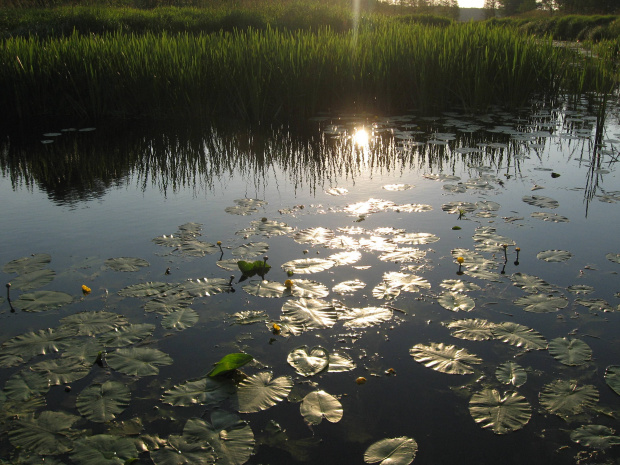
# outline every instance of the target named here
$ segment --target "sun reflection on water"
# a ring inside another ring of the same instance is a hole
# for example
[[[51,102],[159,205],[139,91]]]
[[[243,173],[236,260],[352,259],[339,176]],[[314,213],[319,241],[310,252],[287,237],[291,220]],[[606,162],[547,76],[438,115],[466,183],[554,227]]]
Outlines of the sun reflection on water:
[[[369,132],[364,128],[356,129],[352,136],[353,144],[354,142],[355,147],[362,149],[368,149],[369,146],[370,136]]]

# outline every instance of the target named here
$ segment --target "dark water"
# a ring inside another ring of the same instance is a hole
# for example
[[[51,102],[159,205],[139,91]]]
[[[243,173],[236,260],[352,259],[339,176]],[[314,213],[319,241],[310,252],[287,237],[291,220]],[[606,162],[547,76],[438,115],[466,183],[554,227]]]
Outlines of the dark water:
[[[0,304],[1,342],[30,331],[57,327],[61,318],[80,312],[104,310],[124,315],[130,322],[155,324],[154,334],[137,346],[158,348],[175,361],[155,375],[137,378],[95,365],[86,377],[71,383],[71,393],[56,385],[46,394],[47,406],[37,409],[74,413],[77,395],[91,383],[117,379],[131,387],[132,401],[116,420],[141,419],[144,435],[181,435],[186,421],[194,416],[208,419],[215,408],[231,410],[233,405],[172,407],[159,401],[165,389],[206,374],[214,363],[228,353],[242,351],[253,355],[258,363],[243,368],[248,376],[263,371],[294,378],[296,395],[264,411],[239,415],[251,426],[256,442],[253,464],[287,464],[299,459],[325,464],[363,463],[364,450],[379,439],[408,436],[419,444],[415,464],[534,464],[617,463],[618,447],[598,452],[570,441],[570,433],[585,424],[618,425],[620,398],[604,381],[606,367],[620,364],[618,333],[619,265],[605,256],[620,253],[618,238],[620,185],[616,172],[620,134],[617,114],[612,107],[602,129],[586,106],[575,108],[535,108],[515,114],[499,112],[477,117],[466,115],[316,118],[304,131],[171,127],[97,127],[91,131],[64,131],[52,125],[34,134],[27,131],[6,135],[0,149],[1,179],[0,265],[36,253],[50,253],[54,280],[40,289],[66,292],[76,298],[72,304],[41,312],[12,312],[6,298]],[[215,263],[243,243],[265,241],[272,268],[264,279],[283,282],[289,277],[279,265],[293,259],[325,257],[345,250],[294,241],[294,233],[319,226],[354,239],[370,238],[386,227],[438,236],[438,242],[400,247],[417,247],[426,253],[421,260],[402,264],[380,260],[381,251],[359,246],[360,261],[307,275],[295,274],[292,279],[311,279],[331,288],[344,280],[361,279],[367,286],[346,297],[332,292],[322,299],[355,308],[386,305],[395,310],[391,320],[365,328],[347,329],[341,320],[328,329],[306,331],[297,336],[273,335],[266,320],[280,321],[284,299],[253,296],[242,290],[241,272],[224,270]],[[144,311],[145,299],[120,297],[117,292],[129,285],[153,281],[178,283],[197,278],[227,278],[234,274],[233,292],[193,299],[199,322],[181,331],[163,328],[161,315]],[[577,337],[592,348],[592,358],[579,366],[562,365],[545,350],[527,350],[495,340],[476,341],[454,338],[446,323],[469,318],[515,322],[536,330],[547,340]],[[472,394],[487,388],[518,391],[531,406],[531,420],[519,430],[501,436],[477,425],[467,409]],[[560,379],[596,386],[599,403],[565,419],[546,411],[538,398],[545,385]],[[410,347],[433,342],[457,346],[483,359],[473,374],[452,375],[427,368],[409,356]],[[462,274],[450,251],[457,248],[475,250],[474,234],[483,226],[510,240],[505,259],[502,250],[479,252],[493,263],[494,281]],[[358,366],[352,371],[302,377],[286,362],[289,351],[303,345],[348,353]],[[538,277],[553,285],[553,294],[567,297],[566,307],[547,313],[527,312],[513,301],[528,294],[514,286],[510,276],[517,272]],[[222,243],[225,251],[194,257],[153,243],[152,238],[173,234],[186,222],[201,223],[201,241]],[[344,407],[342,421],[308,426],[299,413],[299,399],[317,388],[336,396]],[[377,299],[372,292],[386,274],[409,266],[431,285],[417,292],[402,292],[393,300]],[[451,312],[437,303],[445,279],[461,279],[481,287],[467,293],[476,303],[471,312]],[[261,218],[283,222],[295,229],[288,235],[267,237],[236,234]],[[527,370],[527,383],[517,388],[502,384],[494,377],[497,366],[513,360]],[[29,452],[17,450],[8,433],[17,427],[2,405],[1,454],[18,464]],[[150,263],[134,273],[112,272],[103,262],[112,257],[139,257]],[[449,202],[497,202],[497,210],[449,214],[441,208]],[[232,314],[246,310],[263,311],[269,316],[262,324],[234,325]],[[245,216],[226,212],[239,199],[259,199],[267,202]],[[37,356],[25,364],[0,368],[0,383],[30,365],[58,355]],[[549,250],[570,251],[570,260],[552,263],[537,259],[537,253]],[[548,209],[523,202],[523,196],[552,197],[560,206]],[[105,434],[111,426],[82,418],[75,428]],[[276,421],[290,438],[279,444],[265,432]],[[392,202],[368,212],[350,207],[370,199]],[[604,299],[608,312],[581,306],[578,299]],[[542,211],[568,218],[568,222],[543,221],[530,215]],[[567,291],[568,285],[592,285],[593,293],[579,296]],[[429,205],[432,211],[406,212],[407,204]],[[363,127],[369,136],[367,143],[351,139]],[[50,463],[81,463],[64,454]],[[17,278],[14,273],[0,273],[4,284]],[[27,291],[11,290],[12,304]],[[80,294],[83,283],[93,290],[87,297]],[[363,227],[360,235],[340,228]],[[153,463],[145,451],[138,463]],[[334,187],[348,190],[335,196]]]

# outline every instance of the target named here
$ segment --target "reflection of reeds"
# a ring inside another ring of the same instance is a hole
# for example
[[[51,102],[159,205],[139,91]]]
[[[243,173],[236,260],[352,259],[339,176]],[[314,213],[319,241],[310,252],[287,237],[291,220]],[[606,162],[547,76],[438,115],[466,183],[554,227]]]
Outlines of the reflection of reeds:
[[[495,103],[512,106],[520,106],[534,95],[556,95],[566,89],[582,91],[593,88],[603,71],[601,61],[593,64],[570,51],[514,32],[472,23],[441,27],[382,22],[360,28],[353,54],[351,32],[337,33],[330,30],[286,32],[272,29],[213,34],[151,34],[137,35],[118,33],[95,36],[74,35],[55,39],[11,38],[0,43],[0,104],[5,118],[26,118],[36,115],[77,115],[93,117],[177,117],[218,115],[265,123],[274,120],[303,119],[321,110],[367,109],[371,111],[395,113],[413,108],[424,111],[452,108],[483,109]],[[587,73],[575,64],[587,66]]]

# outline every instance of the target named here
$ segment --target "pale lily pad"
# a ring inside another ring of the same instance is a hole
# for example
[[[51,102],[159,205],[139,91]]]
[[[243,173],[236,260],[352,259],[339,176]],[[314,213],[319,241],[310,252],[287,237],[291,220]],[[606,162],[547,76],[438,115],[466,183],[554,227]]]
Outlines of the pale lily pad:
[[[332,291],[338,294],[345,295],[350,295],[354,293],[358,290],[363,289],[367,284],[357,279],[352,280],[344,281],[336,285],[332,289]]]
[[[243,290],[249,294],[261,297],[272,298],[278,298],[283,296],[287,289],[282,283],[274,281],[260,280],[254,280],[242,286]]]
[[[511,276],[514,286],[522,288],[525,292],[532,293],[548,293],[552,291],[551,285],[540,278],[530,275],[522,273],[515,273]]]
[[[418,450],[418,444],[413,438],[405,437],[398,437],[396,438],[386,438],[376,442],[367,448],[364,454],[364,462],[369,464],[378,463],[381,465],[408,465],[414,460]]]
[[[197,312],[190,308],[181,308],[169,313],[162,318],[161,324],[163,328],[177,330],[179,331],[184,330],[196,324],[199,320],[199,316]]]
[[[15,420],[15,427],[9,433],[10,440],[13,445],[31,453],[46,455],[58,455],[66,453],[73,449],[73,443],[72,439],[77,432],[71,428],[80,417],[62,412],[48,410],[41,412],[37,418],[32,414],[24,415]]]
[[[345,320],[344,326],[348,328],[365,328],[378,325],[391,319],[393,315],[392,310],[384,307],[366,307],[362,308],[346,308],[344,312],[340,315],[339,319]]]
[[[522,201],[536,207],[553,209],[559,207],[559,202],[549,197],[533,195],[534,196],[523,196]]]
[[[386,210],[391,208],[395,205],[394,202],[378,199],[371,198],[364,202],[360,202],[353,204],[347,205],[344,210],[348,213],[354,215],[364,215],[386,211]]]
[[[464,311],[468,312],[472,310],[475,306],[475,301],[470,297],[461,293],[455,292],[443,292],[437,299],[438,303],[443,307],[451,311],[455,312],[460,311]]]
[[[573,431],[570,436],[572,441],[581,445],[595,449],[606,449],[610,447],[620,445],[620,437],[616,435],[614,430],[604,425],[590,425],[584,425]]]
[[[444,288],[452,292],[466,292],[480,290],[480,286],[476,284],[460,280],[448,279],[444,279],[440,285],[440,287]]]
[[[564,365],[573,366],[584,365],[587,361],[591,360],[592,352],[591,348],[584,342],[578,339],[557,338],[550,341],[548,348],[550,354]]]
[[[269,247],[268,243],[262,242],[249,242],[251,243],[243,244],[231,250],[233,256],[241,258],[251,258],[264,255],[268,251]]]
[[[333,260],[314,258],[307,258],[305,259],[300,259],[289,261],[281,265],[284,271],[302,274],[307,274],[320,272],[328,269],[334,266],[335,262]]]
[[[575,303],[586,307],[592,312],[614,312],[616,309],[612,306],[604,299],[588,299],[576,298]]]
[[[327,191],[324,192],[329,195],[335,196],[339,196],[348,194],[349,190],[345,188],[336,187],[325,190]]]
[[[426,252],[416,248],[399,248],[385,253],[379,256],[379,260],[397,263],[405,263],[422,260],[425,256]]]
[[[123,297],[148,297],[161,294],[173,288],[175,286],[169,283],[159,282],[147,282],[128,286],[118,291],[118,294]]]
[[[317,346],[310,349],[306,346],[302,346],[290,351],[287,357],[287,361],[300,375],[308,377],[319,373],[325,370],[329,364],[329,356],[328,351],[321,347]]]
[[[371,236],[368,238],[361,238],[359,241],[359,246],[365,249],[381,252],[387,252],[396,250],[399,247],[394,243],[392,239],[380,236]]]
[[[590,294],[595,291],[594,287],[587,285],[572,285],[567,288],[567,289],[570,293],[578,295],[582,294],[585,295]]]
[[[547,348],[547,342],[542,335],[531,328],[512,322],[503,322],[493,326],[492,331],[495,338],[512,345],[523,348],[527,350],[543,350]]]
[[[3,352],[20,356],[27,360],[37,355],[42,355],[59,352],[69,347],[72,343],[70,337],[74,335],[64,330],[55,330],[50,328],[45,330],[40,330],[36,332],[30,332],[19,335],[3,343],[1,348],[5,351]]]
[[[237,232],[236,234],[246,237],[249,237],[253,235],[260,235],[268,237],[288,234],[292,232],[293,228],[282,222],[264,219],[250,222],[250,226],[247,228]]]
[[[315,228],[310,228],[299,231],[293,237],[296,242],[303,244],[314,244],[319,245],[324,244],[330,241],[334,236],[333,230],[321,227],[317,227]]]
[[[106,347],[122,347],[137,343],[145,339],[151,335],[155,329],[155,325],[148,323],[142,323],[138,324],[130,324],[107,332],[102,334],[97,338],[99,342]]]
[[[384,184],[383,189],[390,191],[402,191],[411,189],[415,187],[414,185],[406,184],[388,184],[390,185],[385,185]]]
[[[300,411],[306,422],[311,425],[319,424],[324,418],[330,422],[335,423],[339,422],[343,415],[343,408],[341,403],[333,396],[324,391],[314,391],[306,395],[302,401],[300,407]]]
[[[61,307],[69,304],[73,302],[73,297],[67,293],[55,291],[42,291],[21,294],[17,300],[13,302],[13,306],[17,309],[29,312],[40,312]]]
[[[576,415],[593,406],[598,402],[599,396],[598,391],[594,385],[578,385],[577,381],[556,380],[544,386],[540,394],[540,403],[548,412],[559,416],[565,419],[572,415]]]
[[[605,257],[606,259],[614,263],[616,263],[620,264],[620,253],[609,253],[605,255]]]
[[[433,243],[439,241],[439,237],[433,234],[429,233],[405,233],[397,235],[393,239],[397,244],[417,245]]]
[[[37,253],[39,254],[34,254],[28,257],[24,257],[19,259],[13,260],[6,264],[2,269],[3,272],[8,274],[12,273],[23,274],[29,273],[38,270],[42,269],[51,262],[51,255],[44,253]]]
[[[232,288],[229,280],[221,278],[199,278],[197,279],[193,279],[186,281],[178,286],[178,290],[192,297],[208,297],[223,292],[227,292]]]
[[[67,316],[59,320],[62,324],[60,328],[73,333],[78,336],[91,336],[106,332],[115,330],[128,323],[127,319],[121,315],[112,312],[102,311],[97,311],[93,312],[82,312]]]
[[[350,356],[345,353],[341,352],[333,352],[329,354],[329,359],[328,372],[343,372],[350,371],[356,368],[356,364]]]
[[[555,213],[545,212],[532,212],[531,217],[543,220],[544,221],[559,223],[567,223],[571,220],[563,215],[559,215]]]
[[[195,380],[190,380],[175,386],[165,392],[162,397],[161,402],[175,406],[188,406],[196,404],[209,406],[216,404],[228,398],[234,391],[234,386],[231,380],[224,378],[213,378],[205,376]]]
[[[483,319],[465,319],[451,322],[445,326],[452,330],[451,335],[461,339],[477,341],[488,340],[494,338],[492,330],[495,324]]]
[[[493,389],[484,389],[483,391],[474,394],[471,398],[469,404],[469,410],[472,417],[482,428],[489,428],[496,434],[506,434],[523,428],[529,421],[531,417],[531,408],[525,397],[515,392],[508,392],[503,395],[497,390]]]
[[[347,251],[346,252],[342,252],[330,255],[327,259],[335,262],[335,266],[349,265],[357,262],[361,259],[362,255],[359,251]]]
[[[389,286],[398,288],[402,291],[407,292],[418,292],[422,289],[427,289],[431,287],[431,285],[426,279],[416,275],[400,272],[389,272],[384,274],[384,282],[388,283]]]
[[[254,435],[250,426],[236,415],[224,411],[216,410],[211,415],[211,424],[201,419],[193,418],[187,421],[183,431],[183,436],[189,444],[207,444],[211,446],[217,458],[217,463],[223,465],[241,465],[247,462],[253,453],[255,444]],[[213,462],[210,460],[190,463],[193,465],[200,465]]]
[[[138,458],[138,451],[134,443],[131,439],[108,434],[99,434],[97,435],[84,437],[76,441],[74,445],[74,449],[71,454],[71,460],[78,465],[124,465]]]
[[[411,213],[418,213],[432,211],[433,207],[427,204],[402,204],[400,205],[394,205],[390,208],[396,212]]]
[[[445,212],[452,214],[463,214],[472,212],[476,210],[477,208],[476,204],[469,202],[448,202],[450,203],[443,204],[441,208]]]
[[[116,381],[107,381],[101,384],[97,383],[85,388],[78,396],[76,400],[76,407],[81,414],[93,422],[103,423],[113,420],[129,406],[131,396],[129,388],[126,384]]]
[[[196,465],[213,464],[216,460],[216,456],[211,446],[205,442],[196,442],[195,439],[189,439],[184,436],[174,435],[170,435],[165,444],[157,445],[156,449],[150,450],[150,457],[155,465]]]
[[[239,383],[237,393],[238,411],[242,413],[249,413],[256,412],[270,408],[287,397],[293,386],[293,380],[288,376],[283,376],[273,379],[271,373],[265,372],[260,372],[245,379]]]
[[[536,257],[541,260],[548,262],[563,262],[568,260],[572,257],[572,253],[568,251],[562,250],[547,250],[538,253]]]
[[[67,358],[57,358],[59,359],[46,360],[30,366],[30,370],[39,373],[45,377],[51,385],[58,385],[70,383],[80,379],[88,375],[90,371],[90,366],[85,364],[83,360]]]
[[[610,388],[617,394],[620,395],[620,366],[613,365],[607,367],[605,374],[605,381]]]
[[[218,252],[220,252],[220,249],[217,245],[210,243],[194,239],[182,241],[178,249],[182,254],[196,257],[200,257]]]
[[[326,297],[329,293],[329,289],[324,285],[315,281],[309,280],[296,279],[294,280],[290,280],[292,284],[290,288],[287,288],[287,292],[294,297],[315,298],[321,298]]]
[[[460,349],[455,346],[442,343],[432,343],[428,345],[418,344],[412,347],[409,352],[412,357],[418,362],[429,368],[444,373],[461,375],[475,373],[470,364],[480,364],[482,360],[465,349]]]
[[[145,260],[139,258],[131,257],[121,257],[119,258],[115,258],[107,259],[104,263],[107,267],[115,271],[128,272],[132,272],[139,271],[143,267],[147,267],[151,265]]]
[[[234,324],[247,325],[256,323],[265,322],[268,320],[269,316],[265,311],[257,311],[250,310],[246,311],[237,312],[231,315],[231,317],[234,318]]]
[[[382,282],[373,288],[372,293],[373,297],[380,299],[391,300],[397,297],[401,293],[401,288],[397,286],[392,285],[386,281]]]
[[[508,361],[499,366],[496,371],[495,374],[498,381],[504,384],[510,384],[515,387],[519,387],[523,385],[527,380],[527,374],[523,367],[516,362]]]
[[[342,249],[346,250],[351,251],[360,247],[360,244],[358,240],[350,237],[342,235],[338,235],[333,238],[327,243],[325,245],[326,247],[334,249]],[[353,258],[356,256],[353,254],[351,255],[347,255],[346,258]],[[338,263],[339,266],[345,263]]]
[[[336,311],[333,305],[325,301],[318,299],[312,299],[300,298],[300,299],[287,301],[282,307],[283,321],[301,325],[306,329],[319,329],[332,327],[336,323],[338,316]]]
[[[238,264],[239,260],[235,258],[236,259],[230,259],[217,261],[216,264],[219,267],[228,271],[235,272],[239,270]]]
[[[106,355],[106,361],[111,368],[126,374],[136,376],[147,376],[159,374],[159,367],[172,364],[172,358],[160,350],[146,347],[135,347],[133,348],[120,348]]]
[[[182,236],[180,237],[172,235],[164,235],[151,239],[155,244],[166,247],[180,247],[184,239]]]
[[[267,202],[262,200],[256,199],[251,199],[246,198],[242,199],[238,199],[234,200],[235,206],[225,208],[225,211],[230,214],[241,215],[249,215],[257,212],[260,207],[267,204]]]
[[[518,298],[513,302],[517,305],[523,307],[524,310],[528,312],[539,313],[546,313],[555,312],[560,309],[565,308],[568,304],[566,297],[560,295],[540,294],[532,294]]]
[[[52,282],[55,276],[55,271],[48,269],[41,269],[22,274],[11,280],[11,286],[17,289],[24,291],[42,287]]]
[[[193,304],[193,298],[187,293],[180,292],[178,293],[161,295],[153,299],[145,304],[145,312],[153,312],[164,315],[180,309],[188,307]]]

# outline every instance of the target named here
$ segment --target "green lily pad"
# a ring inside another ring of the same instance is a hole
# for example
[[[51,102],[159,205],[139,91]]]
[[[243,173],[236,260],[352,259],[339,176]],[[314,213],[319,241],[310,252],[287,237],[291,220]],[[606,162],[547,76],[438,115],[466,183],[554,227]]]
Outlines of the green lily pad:
[[[58,455],[66,453],[73,449],[73,438],[76,432],[72,427],[79,417],[62,412],[47,410],[40,413],[39,417],[35,417],[34,414],[24,415],[15,420],[15,427],[9,433],[10,440],[13,445],[31,453],[46,455]]]
[[[443,373],[460,375],[469,374],[475,372],[469,364],[480,364],[482,360],[465,349],[460,349],[452,345],[446,345],[443,343],[434,343],[432,342],[428,345],[418,344],[412,347],[409,352],[412,357],[418,362],[429,368]]]
[[[242,245],[231,250],[232,255],[236,257],[249,258],[258,256],[263,255],[268,251],[269,247],[268,243],[262,242],[250,242],[250,243]]]
[[[193,304],[193,297],[187,293],[179,292],[160,296],[159,296],[149,301],[145,304],[145,312],[153,312],[161,315],[165,315],[174,311],[184,308],[186,308]]]
[[[573,366],[584,365],[587,361],[591,360],[592,350],[586,343],[578,339],[557,338],[550,341],[548,348],[550,354],[564,365]]]
[[[165,315],[162,319],[161,324],[163,328],[177,330],[179,331],[184,330],[196,324],[199,320],[199,316],[197,312],[190,308],[181,308]]]
[[[183,240],[178,248],[181,254],[187,255],[195,257],[202,257],[206,255],[215,253],[220,252],[220,248],[217,245],[195,239],[189,240]]]
[[[1,271],[8,274],[12,273],[16,273],[21,275],[42,269],[51,262],[51,255],[43,253],[38,253],[30,256],[10,261],[9,263],[5,264]]]
[[[58,359],[46,360],[33,365],[29,369],[35,372],[40,373],[46,378],[51,385],[58,385],[70,383],[78,380],[88,375],[91,369],[90,365],[85,364],[82,360],[62,357]]]
[[[525,196],[522,198],[523,202],[527,203],[530,205],[535,206],[541,208],[546,208],[553,209],[559,207],[559,202],[549,197],[533,195],[534,196]]]
[[[527,380],[527,374],[521,365],[511,361],[508,361],[499,366],[496,371],[495,374],[498,381],[504,384],[510,384],[515,387],[519,387],[523,385]]]
[[[563,296],[544,294],[532,294],[519,298],[514,301],[516,305],[524,307],[524,310],[528,312],[539,313],[546,313],[555,312],[560,309],[565,308],[568,304],[568,300]]]
[[[42,290],[29,293],[21,294],[17,300],[13,302],[13,305],[16,309],[28,312],[40,312],[61,307],[69,304],[73,302],[73,297],[67,293],[55,291],[48,291]]]
[[[110,331],[113,331],[128,323],[127,319],[123,316],[116,313],[104,311],[96,311],[92,312],[81,312],[65,317],[60,320],[61,324],[60,328],[73,333],[79,336],[92,336]]]
[[[414,439],[407,437],[399,437],[395,438],[386,438],[376,442],[367,448],[364,454],[364,463],[379,463],[379,465],[408,465],[414,460],[418,450],[418,444]]]
[[[563,262],[568,260],[572,257],[572,253],[568,251],[562,250],[547,250],[538,253],[536,257],[541,260],[548,262]]]
[[[14,374],[6,381],[3,392],[8,400],[18,402],[25,402],[35,397],[44,395],[49,391],[50,385],[50,381],[41,373],[35,373],[25,369]]]
[[[477,341],[488,340],[494,338],[492,329],[494,328],[495,324],[483,319],[465,319],[461,320],[457,320],[449,323],[445,326],[452,330],[451,335],[461,339]]]
[[[55,274],[54,270],[45,269],[41,269],[22,274],[11,281],[11,286],[17,289],[24,291],[38,288],[46,285],[53,281]]]
[[[172,284],[161,282],[147,282],[128,286],[118,291],[118,294],[123,297],[148,297],[161,294],[173,288]]]
[[[205,376],[194,380],[190,380],[175,386],[165,392],[162,397],[162,402],[175,406],[188,406],[197,404],[206,406],[216,404],[228,398],[234,391],[234,385],[231,379],[223,378],[213,378]]]
[[[559,416],[565,419],[572,415],[576,415],[593,406],[598,402],[599,396],[598,391],[594,385],[578,385],[577,381],[556,380],[544,386],[540,394],[540,403],[548,412]]]
[[[606,259],[614,263],[616,263],[620,264],[620,253],[609,253],[605,255],[605,257]]]
[[[293,386],[293,382],[291,378],[287,376],[283,376],[273,379],[271,373],[265,372],[260,372],[250,376],[239,383],[237,393],[237,405],[239,413],[250,413],[268,409],[287,397]]]
[[[80,414],[84,416],[93,422],[102,423],[113,420],[129,406],[131,396],[129,388],[123,383],[116,381],[107,381],[103,383],[92,384],[84,389],[77,397],[76,402],[76,406]]]
[[[244,353],[232,353],[226,355],[216,363],[214,368],[208,373],[208,376],[213,377],[227,373],[237,369],[255,359],[254,357],[248,354]]]
[[[455,292],[443,292],[437,299],[438,303],[443,307],[453,312],[462,311],[468,312],[472,310],[475,306],[475,301],[470,297],[461,293]]]
[[[573,431],[570,436],[571,440],[574,442],[590,448],[603,450],[613,446],[620,445],[620,437],[615,435],[615,431],[607,426],[601,425],[584,425]]]
[[[159,366],[164,366],[172,364],[172,358],[160,350],[146,347],[134,347],[132,348],[120,348],[106,355],[106,361],[111,368],[115,370],[129,375],[138,376],[146,376],[157,375],[159,372]]]
[[[189,439],[184,436],[174,435],[170,435],[165,443],[155,449],[150,451],[150,457],[155,465],[196,465],[213,464],[216,460],[216,456],[211,446],[204,442],[196,442],[193,438]]]
[[[44,355],[50,353],[55,353],[64,350],[72,344],[71,338],[74,334],[63,330],[50,329],[40,330],[36,332],[30,332],[19,335],[3,343],[2,348],[5,353],[21,356],[25,361],[37,355]]]
[[[306,395],[302,401],[300,407],[300,411],[306,422],[311,425],[319,424],[324,418],[330,422],[335,423],[339,422],[343,415],[343,408],[341,403],[333,396],[322,390],[314,391]]]
[[[155,325],[148,323],[143,323],[139,324],[132,324],[120,327],[99,335],[98,342],[108,348],[118,347],[122,347],[137,343],[145,339],[151,335],[155,329]]]
[[[547,342],[542,335],[531,328],[512,322],[503,322],[493,326],[492,331],[495,338],[514,346],[523,348],[527,350],[543,350],[547,348]]]
[[[328,351],[323,348],[318,346],[310,349],[306,346],[302,346],[290,351],[287,357],[287,361],[300,375],[308,377],[319,373],[325,370],[329,364],[329,356]]]
[[[617,394],[620,395],[620,366],[613,365],[607,367],[605,374],[605,381],[610,388]]]
[[[253,276],[257,274],[262,275],[266,274],[271,268],[271,265],[262,260],[259,260],[251,262],[241,260],[237,262],[238,267],[242,272],[246,276]]]
[[[129,272],[133,272],[137,271],[141,268],[151,266],[148,262],[144,260],[139,258],[129,257],[122,257],[118,258],[114,258],[108,259],[103,264],[114,271]]]
[[[131,439],[107,434],[97,434],[99,435],[90,436],[79,439],[74,444],[74,449],[71,454],[71,460],[78,465],[125,465],[138,458],[138,451],[134,443]]]
[[[497,390],[493,389],[485,389],[480,392],[473,394],[469,403],[469,410],[472,417],[481,427],[490,429],[496,434],[506,434],[523,428],[529,421],[531,417],[531,408],[525,397],[515,392],[508,392],[503,395]]]

